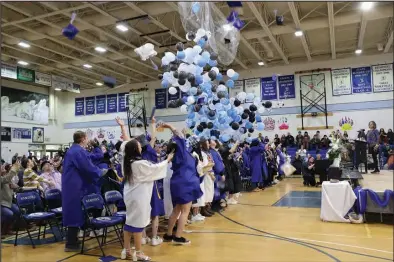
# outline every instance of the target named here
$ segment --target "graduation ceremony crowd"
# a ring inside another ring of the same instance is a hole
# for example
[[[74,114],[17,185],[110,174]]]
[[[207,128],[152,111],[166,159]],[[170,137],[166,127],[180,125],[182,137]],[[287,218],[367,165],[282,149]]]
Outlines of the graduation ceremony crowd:
[[[307,132],[301,133],[294,137],[289,133],[280,137],[276,134],[272,141],[260,134],[256,139],[248,138],[241,142],[231,140],[222,144],[216,139],[205,139],[188,134],[183,130],[178,130],[168,123],[156,123],[154,117],[151,124],[152,129],[150,134],[130,137],[122,120],[116,119],[124,139],[115,144],[88,140],[87,135],[81,131],[74,132],[73,144],[65,154],[59,154],[53,159],[14,156],[10,164],[2,163],[1,185],[2,203],[2,235],[10,233],[15,226],[32,228],[40,225],[28,224],[20,224],[19,217],[21,212],[14,200],[15,191],[32,189],[37,190],[43,200],[41,209],[45,210],[45,191],[50,190],[60,190],[62,195],[62,225],[67,228],[65,251],[77,252],[81,250],[81,238],[86,236],[95,237],[105,234],[102,229],[92,230],[85,230],[86,216],[82,208],[81,199],[88,195],[97,194],[106,199],[108,192],[118,191],[122,196],[123,201],[109,205],[109,209],[93,209],[87,214],[92,219],[103,217],[117,217],[122,224],[124,248],[121,252],[121,258],[136,261],[149,261],[150,257],[144,254],[142,246],[148,244],[156,246],[168,241],[178,245],[186,245],[192,243],[184,237],[185,226],[190,223],[201,223],[213,216],[218,211],[224,211],[228,205],[236,205],[245,187],[245,181],[248,181],[248,191],[259,192],[278,183],[284,176],[283,166],[291,162],[296,170],[295,174],[301,174],[301,165],[305,166],[306,174],[314,175],[310,172],[314,157],[306,153],[314,151],[318,159],[322,157],[317,152],[330,146],[330,136],[340,136],[344,140],[349,139],[346,133],[334,132],[329,136],[320,137],[320,132],[316,132],[311,139]],[[168,141],[157,141],[156,130],[158,126],[170,130],[174,136]],[[166,220],[167,226],[166,233],[160,238],[159,233],[159,220],[163,216]],[[390,131],[379,143],[392,144],[394,137]],[[295,156],[290,156],[286,151],[290,148],[295,148],[297,152]],[[149,235],[144,229],[150,225]]]

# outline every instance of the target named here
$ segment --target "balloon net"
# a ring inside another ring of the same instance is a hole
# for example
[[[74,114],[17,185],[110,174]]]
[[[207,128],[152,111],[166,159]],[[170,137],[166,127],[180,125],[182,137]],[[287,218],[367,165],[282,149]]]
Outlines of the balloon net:
[[[236,56],[240,39],[240,33],[230,16],[227,18],[217,12],[213,2],[179,2],[178,5],[180,17],[184,28],[187,34],[188,40],[193,40],[197,43],[204,35],[208,36],[206,40],[209,46],[208,50],[216,53],[218,62],[226,66],[231,64],[234,60]]]

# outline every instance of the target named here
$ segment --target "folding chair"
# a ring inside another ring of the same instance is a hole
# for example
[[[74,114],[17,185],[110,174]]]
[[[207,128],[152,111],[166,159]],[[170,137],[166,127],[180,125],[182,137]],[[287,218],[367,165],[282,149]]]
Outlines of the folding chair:
[[[54,213],[56,217],[60,222],[62,225],[62,198],[61,191],[57,189],[50,189],[45,191],[45,194],[44,192],[47,207],[47,211]],[[63,235],[63,226],[59,228],[61,234]]]
[[[56,235],[50,222],[54,221],[59,228],[56,218],[55,213],[49,212],[36,212],[36,207],[43,207],[42,202],[40,197],[37,191],[30,191],[28,192],[16,193],[16,201],[19,208],[21,212],[20,218],[26,223],[26,225],[30,222],[33,222],[41,224],[42,222],[44,225],[44,231],[41,235],[41,226],[37,238],[38,240],[42,234],[45,237],[45,232],[47,224],[49,225],[52,232],[56,241],[58,241]],[[26,227],[26,231],[28,235],[33,248],[35,248],[34,242],[33,242],[30,230]],[[17,223],[14,246],[17,246],[18,235],[19,227],[19,223]]]
[[[85,226],[83,229],[83,237],[82,244],[81,253],[83,253],[85,240],[85,233],[86,229],[91,229],[94,234],[96,239],[98,243],[103,256],[105,255],[103,248],[104,243],[104,239],[106,239],[107,231],[108,227],[114,227],[117,237],[123,248],[123,243],[121,237],[120,231],[117,226],[118,225],[123,223],[123,218],[118,216],[105,216],[94,218],[90,217],[90,212],[94,209],[106,209],[103,198],[98,194],[90,194],[82,198],[82,203],[83,207],[86,217],[86,221]],[[97,235],[96,230],[100,229],[104,229],[104,232],[101,243]]]
[[[112,216],[116,216],[121,217],[125,220],[126,216],[126,211],[123,210],[123,211],[112,212],[110,205],[115,205],[117,208],[123,201],[123,197],[119,191],[113,190],[105,193],[104,198],[105,196],[105,201],[107,205],[108,210],[107,208],[108,213]]]

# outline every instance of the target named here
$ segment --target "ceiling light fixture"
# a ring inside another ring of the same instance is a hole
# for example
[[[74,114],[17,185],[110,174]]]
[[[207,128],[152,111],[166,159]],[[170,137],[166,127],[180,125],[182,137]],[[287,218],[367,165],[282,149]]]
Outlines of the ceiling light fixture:
[[[18,43],[18,45],[24,48],[30,48],[30,44],[27,43],[22,41]]]
[[[104,53],[107,51],[105,48],[98,46],[99,47],[95,47],[95,49],[97,52]]]
[[[99,86],[103,86],[103,83],[99,82],[97,82],[96,85]]]
[[[371,9],[373,7],[374,3],[372,2],[362,2],[361,4],[361,8],[363,11],[367,11]]]
[[[53,90],[57,91],[61,91],[63,89],[59,88],[56,88]]]
[[[24,61],[18,61],[18,64],[25,66],[29,65],[30,64]]]
[[[93,67],[92,66],[88,64],[85,64],[82,66],[89,69]]]
[[[258,62],[259,67],[260,66],[263,66],[264,64],[264,62],[260,61],[262,62]]]
[[[123,24],[117,24],[116,27],[119,31],[124,32],[128,31],[128,27]]]
[[[303,31],[299,30],[298,29],[295,33],[295,36],[299,37],[303,35]]]
[[[355,52],[355,54],[361,54],[362,53],[362,49],[356,49]]]

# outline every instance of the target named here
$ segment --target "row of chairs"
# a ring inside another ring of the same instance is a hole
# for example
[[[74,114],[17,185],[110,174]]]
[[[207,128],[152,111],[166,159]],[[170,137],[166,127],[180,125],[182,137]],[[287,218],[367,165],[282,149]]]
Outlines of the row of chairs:
[[[105,255],[103,248],[106,242],[107,232],[113,232],[107,229],[113,227],[119,241],[123,247],[121,235],[126,216],[126,211],[121,211],[113,212],[110,207],[113,206],[120,208],[124,207],[123,197],[120,191],[107,191],[104,196],[105,202],[101,195],[97,194],[90,194],[83,197],[81,201],[85,216],[86,221],[83,230],[83,235],[81,254],[84,250],[86,231],[91,230],[94,234],[104,257]],[[37,240],[42,236],[45,238],[46,229],[49,225],[56,242],[58,239],[53,227],[57,227],[62,238],[64,237],[64,233],[63,226],[61,226],[63,210],[61,200],[62,198],[61,191],[57,189],[53,189],[45,191],[45,207],[37,189],[16,194],[16,202],[20,210],[20,217],[16,224],[15,240],[14,245],[17,246],[19,231],[20,221],[24,221],[26,225],[32,222],[36,224],[40,225]],[[92,210],[105,210],[107,215],[94,218],[90,215]],[[26,226],[26,232],[34,249],[35,247],[31,230]],[[104,233],[101,242],[95,230],[103,230]],[[41,232],[41,225],[45,226],[43,232]]]

